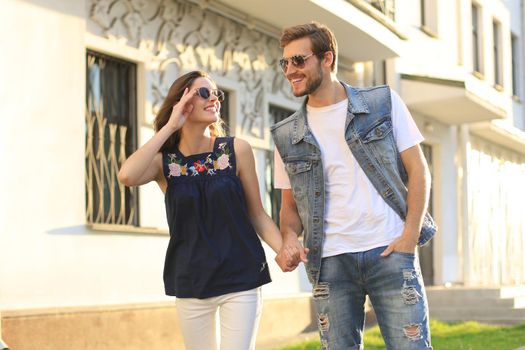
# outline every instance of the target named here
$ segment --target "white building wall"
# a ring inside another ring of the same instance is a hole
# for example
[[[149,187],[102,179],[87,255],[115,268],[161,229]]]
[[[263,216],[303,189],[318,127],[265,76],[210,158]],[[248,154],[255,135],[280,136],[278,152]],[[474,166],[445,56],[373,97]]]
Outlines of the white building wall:
[[[523,105],[511,98],[512,82],[510,29],[520,36],[523,25],[521,1],[473,1],[482,8],[482,34],[483,75],[473,75],[471,20],[471,1],[456,0],[426,1],[436,6],[434,31],[430,32],[421,27],[419,1],[408,1],[396,2],[398,24],[404,28],[409,36],[404,53],[395,62],[393,69],[400,74],[464,82],[466,94],[472,94],[482,101],[505,112],[507,124],[519,126],[523,117]],[[434,283],[481,283],[480,279],[473,270],[482,256],[471,244],[476,232],[471,228],[490,214],[471,207],[481,197],[472,195],[478,191],[501,191],[500,196],[510,199],[509,188],[502,185],[503,179],[495,178],[483,187],[472,190],[472,184],[486,178],[480,168],[479,160],[469,149],[469,124],[453,123],[444,125],[421,111],[413,115],[427,142],[432,145],[434,156],[434,170],[433,187],[435,215],[440,230],[434,240]],[[503,91],[497,91],[494,87],[494,72],[492,24],[494,18],[501,23],[503,82]],[[520,225],[509,227],[501,215],[490,219],[511,231]],[[401,96],[409,100],[418,99],[418,96],[407,96],[407,92],[400,89]],[[389,82],[396,89],[401,77]],[[487,276],[483,283],[495,283],[493,278]],[[417,92],[420,99],[424,93],[433,94],[430,89],[424,92]],[[512,283],[509,278],[502,279],[501,283]],[[447,113],[447,105],[443,104],[443,114]],[[511,156],[506,162],[515,162]],[[490,260],[493,268],[497,262]],[[513,273],[520,274],[521,267]],[[503,159],[510,155],[503,153]],[[507,215],[511,215],[507,205]],[[518,169],[524,165],[516,165]]]
[[[9,309],[131,303],[171,300],[164,296],[162,272],[168,239],[162,194],[154,183],[140,189],[140,214],[142,226],[158,229],[158,234],[98,231],[87,228],[85,217],[85,102],[86,48],[91,49],[138,63],[139,143],[144,143],[152,134],[151,121],[165,91],[180,72],[198,67],[197,62],[206,62],[203,68],[211,71],[220,86],[230,91],[234,97],[232,109],[236,134],[245,137],[255,146],[259,174],[264,170],[263,156],[270,148],[266,107],[266,91],[292,107],[297,105],[281,89],[287,87],[274,62],[280,51],[276,40],[186,2],[162,1],[163,8],[170,20],[147,21],[159,9],[151,6],[156,2],[136,2],[134,6],[146,6],[132,10],[130,2],[122,1],[110,9],[104,6],[105,2],[75,1],[28,1],[4,0],[0,14],[0,42],[6,55],[0,55],[1,97],[0,112],[3,126],[0,130],[0,151],[4,169],[1,173],[0,292],[0,310]],[[304,291],[304,269],[284,276],[273,261],[274,253],[266,248],[275,283],[265,288],[266,296]],[[213,69],[225,56],[213,56],[218,53],[229,53],[231,69],[226,72]],[[183,21],[181,31],[169,26],[174,17]],[[256,111],[251,126],[245,118],[247,111]],[[200,32],[193,31],[202,19],[205,23]],[[225,40],[217,44],[217,35],[225,34]],[[261,192],[264,187],[265,178],[261,177]],[[197,46],[205,51],[192,51]]]
[[[164,296],[162,277],[164,254],[168,241],[162,195],[154,183],[140,188],[140,225],[158,230],[158,234],[96,231],[87,228],[85,220],[85,121],[85,53],[87,48],[135,62],[138,66],[138,90],[139,143],[144,143],[152,136],[151,122],[169,84],[183,71],[200,67],[210,71],[220,87],[230,92],[233,133],[249,140],[254,147],[262,195],[266,190],[266,157],[272,148],[268,127],[271,123],[267,107],[270,102],[293,110],[298,106],[275,63],[281,54],[276,38],[187,2],[160,0],[162,12],[151,2],[122,1],[110,9],[101,1],[3,0],[0,15],[0,43],[6,55],[0,55],[0,114],[3,126],[0,130],[0,158],[3,162],[0,182],[0,309],[71,306],[169,300]],[[487,187],[479,185],[488,163],[480,161],[489,153],[503,173],[516,174],[523,170],[523,161],[512,153],[469,148],[468,126],[448,125],[420,113],[414,113],[414,118],[434,152],[434,213],[440,229],[434,241],[435,283],[460,283],[479,274],[484,269],[473,229],[489,207],[471,206]],[[467,74],[466,82],[477,94],[496,106],[509,106],[510,68],[505,71],[505,97],[491,90],[490,58],[485,60],[486,76],[482,82],[471,76],[470,1],[444,0],[437,3],[437,37],[429,36],[419,29],[418,0],[396,1],[398,25],[410,35],[400,58],[387,61],[387,80],[399,93],[399,73],[406,73],[454,80]],[[274,254],[266,247],[274,282],[264,288],[267,296],[295,293],[310,290],[303,269],[285,275],[279,272],[273,261]],[[522,35],[523,22],[515,15],[519,0],[508,1],[508,9],[499,1],[477,1],[484,7],[485,29],[492,27],[491,13],[501,17],[503,34],[513,30]],[[364,62],[339,71],[341,79],[358,85],[372,81]],[[507,226],[506,236],[516,249],[524,235],[516,211],[510,210],[506,213],[516,225]],[[502,181],[492,183],[491,191],[499,188],[497,203],[505,203],[514,188],[502,188]],[[522,103],[515,102],[508,121],[518,125],[523,112]],[[491,281],[515,281],[497,271],[491,271]],[[509,42],[506,38],[504,67],[508,67]],[[501,212],[490,227],[503,226]],[[490,57],[489,42],[485,42],[485,56]],[[518,250],[504,252],[515,257]],[[225,37],[218,41],[217,33],[223,33]],[[486,236],[496,238],[496,230]]]
[[[481,138],[471,135],[468,149],[469,159],[468,186],[469,226],[468,241],[470,254],[469,275],[469,282],[476,285],[525,284],[525,260],[522,255],[525,250],[525,219],[522,208],[519,204],[525,196],[525,187],[522,182],[525,177],[525,154],[518,153],[486,141]]]
[[[517,58],[516,67],[518,79],[515,83],[517,86],[517,92],[513,99],[513,104],[514,126],[522,130],[525,130],[525,113],[523,105],[525,95],[524,56],[524,52],[523,48],[525,43],[524,32],[525,21],[523,19],[525,9],[523,0],[506,0],[505,2],[507,5],[510,13],[512,14],[510,28],[512,34],[516,36],[518,44],[517,52],[515,54]]]
[[[439,228],[438,232],[433,240],[434,248],[434,284],[456,283],[462,280],[460,252],[460,237],[458,229],[458,214],[459,210],[457,200],[459,195],[457,182],[458,168],[456,155],[458,144],[457,128],[439,122],[427,117],[414,113],[413,116],[425,139],[424,143],[432,146],[433,160],[432,189],[433,197],[433,215]]]

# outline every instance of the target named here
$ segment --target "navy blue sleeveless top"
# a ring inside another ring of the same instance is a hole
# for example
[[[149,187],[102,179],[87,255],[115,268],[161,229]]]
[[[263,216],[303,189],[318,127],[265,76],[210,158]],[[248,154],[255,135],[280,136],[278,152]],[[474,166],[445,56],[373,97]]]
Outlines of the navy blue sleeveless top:
[[[246,202],[241,182],[236,173],[236,161],[233,137],[217,137],[212,152],[185,156],[177,149],[163,151],[163,170],[168,184],[165,196],[165,203],[170,235],[170,239],[166,254],[164,271],[165,294],[185,298],[206,298],[256,288],[271,281],[263,248],[248,215]]]

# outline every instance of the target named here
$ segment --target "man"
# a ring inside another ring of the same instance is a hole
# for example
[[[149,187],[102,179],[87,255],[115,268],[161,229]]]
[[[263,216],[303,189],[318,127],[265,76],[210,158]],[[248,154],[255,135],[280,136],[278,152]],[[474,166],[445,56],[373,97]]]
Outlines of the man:
[[[387,348],[396,350],[419,349],[432,349],[430,340],[428,307],[418,260],[415,254],[417,244],[423,245],[435,234],[436,228],[432,218],[426,212],[429,195],[430,177],[427,165],[419,145],[423,138],[400,97],[386,86],[358,89],[338,81],[336,77],[337,45],[334,35],[326,26],[314,22],[285,29],[281,37],[283,57],[279,62],[295,96],[306,96],[303,106],[291,116],[270,128],[276,145],[275,162],[275,185],[282,190],[281,226],[284,242],[282,253],[291,256],[285,269],[293,270],[301,260],[305,263],[308,276],[313,286],[313,296],[317,311],[322,349],[339,350],[362,349],[365,295],[369,295]],[[304,249],[297,238],[304,230]]]

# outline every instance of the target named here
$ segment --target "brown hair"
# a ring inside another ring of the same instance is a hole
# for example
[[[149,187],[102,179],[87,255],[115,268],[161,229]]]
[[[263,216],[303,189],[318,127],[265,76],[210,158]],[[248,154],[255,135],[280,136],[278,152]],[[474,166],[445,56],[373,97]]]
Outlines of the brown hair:
[[[291,42],[305,37],[310,37],[312,44],[312,50],[315,55],[321,59],[324,53],[329,51],[333,53],[334,59],[331,66],[331,71],[336,73],[337,65],[337,57],[338,53],[337,42],[334,34],[326,25],[313,21],[311,23],[293,26],[284,29],[281,36],[280,43],[281,48],[283,48]]]
[[[197,78],[206,78],[211,79],[207,72],[196,70],[196,71],[192,71],[181,76],[173,82],[164,101],[155,119],[153,124],[155,132],[158,132],[169,120],[172,112],[173,106],[179,102],[185,89],[190,87]],[[181,128],[172,134],[166,141],[159,151],[162,151],[178,147],[181,137]],[[225,136],[224,123],[222,119],[210,125],[210,129],[211,135],[216,137]]]

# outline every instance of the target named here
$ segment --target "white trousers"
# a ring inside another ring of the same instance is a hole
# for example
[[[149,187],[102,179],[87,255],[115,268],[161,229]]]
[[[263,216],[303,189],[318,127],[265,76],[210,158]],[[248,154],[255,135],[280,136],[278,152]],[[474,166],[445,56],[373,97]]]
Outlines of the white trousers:
[[[262,304],[261,287],[255,289],[203,299],[189,298],[176,298],[177,311],[186,349],[187,350],[219,350],[217,343],[220,342],[220,350],[254,350],[256,335],[262,310]],[[219,314],[219,323],[216,318],[217,310]],[[216,328],[219,328],[220,337],[217,334]]]

